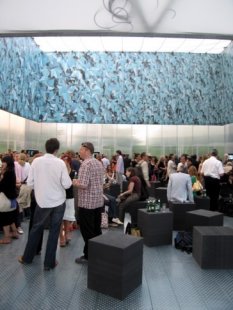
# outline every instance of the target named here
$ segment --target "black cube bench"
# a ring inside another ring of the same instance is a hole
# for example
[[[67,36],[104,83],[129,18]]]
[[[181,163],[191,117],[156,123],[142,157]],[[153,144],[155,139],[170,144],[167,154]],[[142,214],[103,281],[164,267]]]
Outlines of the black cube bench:
[[[197,210],[198,209],[202,209],[209,210],[210,208],[210,201],[209,197],[196,196],[195,198],[194,196],[194,201],[196,205]]]
[[[108,188],[104,189],[104,193],[108,194],[116,198],[119,196],[120,192],[120,184],[114,183],[116,184],[111,184]]]
[[[154,193],[155,193],[154,196],[155,198],[160,200],[161,203],[166,203],[168,202],[167,197],[167,187],[157,187],[159,188],[155,188]]]
[[[144,209],[138,209],[138,226],[141,232],[143,239],[145,245],[150,246],[155,246],[172,244],[172,240],[173,218],[173,213],[168,209],[164,212],[148,212]]]
[[[223,213],[212,211],[201,209],[199,210],[197,210],[186,212],[186,230],[191,231],[192,231],[194,225],[195,226],[223,226]]]
[[[155,189],[159,187],[161,187],[161,182],[159,181],[150,181],[150,185],[152,186],[148,187],[149,195],[150,197],[154,197],[155,199]]]
[[[146,209],[147,207],[147,201],[135,201],[137,202],[133,202],[132,205],[128,206],[126,210],[126,212],[128,212],[130,214],[131,218],[131,222],[133,226],[138,226],[138,210],[141,209]]]
[[[119,232],[107,232],[107,233],[89,240],[88,274],[88,288],[92,289],[96,291],[122,300],[130,293],[142,283],[142,272],[143,250],[143,239],[139,237],[136,237]]]
[[[173,213],[173,229],[176,230],[185,230],[186,228],[186,212],[190,211],[194,211],[196,208],[196,207],[195,203],[185,203],[173,202],[169,202],[169,208]]]
[[[233,268],[233,229],[229,227],[219,226],[202,226],[198,227],[196,225],[193,229],[193,250],[192,254],[194,258],[202,269],[217,268],[222,269]]]

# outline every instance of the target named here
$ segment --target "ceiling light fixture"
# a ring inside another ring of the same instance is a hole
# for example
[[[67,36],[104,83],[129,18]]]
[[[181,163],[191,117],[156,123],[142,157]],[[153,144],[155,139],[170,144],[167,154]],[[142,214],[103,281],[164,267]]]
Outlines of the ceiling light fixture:
[[[200,39],[172,38],[142,37],[113,37],[97,36],[93,37],[89,36],[85,37],[34,37],[35,42],[42,51],[47,52],[85,52],[89,51],[94,52],[168,52],[191,53],[207,53],[218,54],[223,52],[224,50],[231,42],[230,40]]]

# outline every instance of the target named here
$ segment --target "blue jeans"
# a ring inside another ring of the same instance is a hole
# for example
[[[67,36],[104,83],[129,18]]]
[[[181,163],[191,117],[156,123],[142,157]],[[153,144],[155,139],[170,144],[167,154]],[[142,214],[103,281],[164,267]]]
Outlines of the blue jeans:
[[[114,218],[118,217],[118,210],[117,205],[116,198],[108,194],[104,194],[108,199],[109,200],[104,200],[104,204],[108,206],[109,207],[108,212],[108,217],[110,218]]]
[[[54,268],[56,264],[56,252],[60,228],[62,221],[65,209],[65,202],[57,207],[51,208],[40,208],[37,204],[36,208],[33,221],[33,225],[30,231],[28,240],[23,256],[23,261],[26,263],[31,263],[33,259],[36,254],[38,245],[40,241],[41,236],[43,232],[44,226],[48,217],[50,217],[50,223],[49,221],[50,226],[49,231],[44,262],[44,266],[47,267]]]

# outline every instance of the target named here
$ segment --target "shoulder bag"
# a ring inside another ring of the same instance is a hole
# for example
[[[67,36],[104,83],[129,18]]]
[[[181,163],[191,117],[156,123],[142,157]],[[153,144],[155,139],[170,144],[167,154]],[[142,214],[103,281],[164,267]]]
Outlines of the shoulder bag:
[[[9,212],[14,210],[11,206],[11,199],[10,201],[2,191],[0,194],[0,212]]]
[[[203,187],[199,180],[195,180],[197,181],[193,184],[192,189],[194,192],[198,192],[203,190]]]

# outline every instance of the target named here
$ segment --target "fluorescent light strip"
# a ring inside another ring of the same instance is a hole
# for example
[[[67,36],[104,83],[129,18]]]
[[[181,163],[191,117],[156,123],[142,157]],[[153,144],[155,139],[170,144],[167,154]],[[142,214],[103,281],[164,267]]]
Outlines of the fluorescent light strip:
[[[34,40],[41,50],[45,52],[72,52],[70,51],[85,52],[89,51],[98,52],[170,52],[193,53],[220,53],[232,42],[229,40],[201,39],[169,38],[160,38],[152,37],[154,38],[142,37],[35,37]]]

